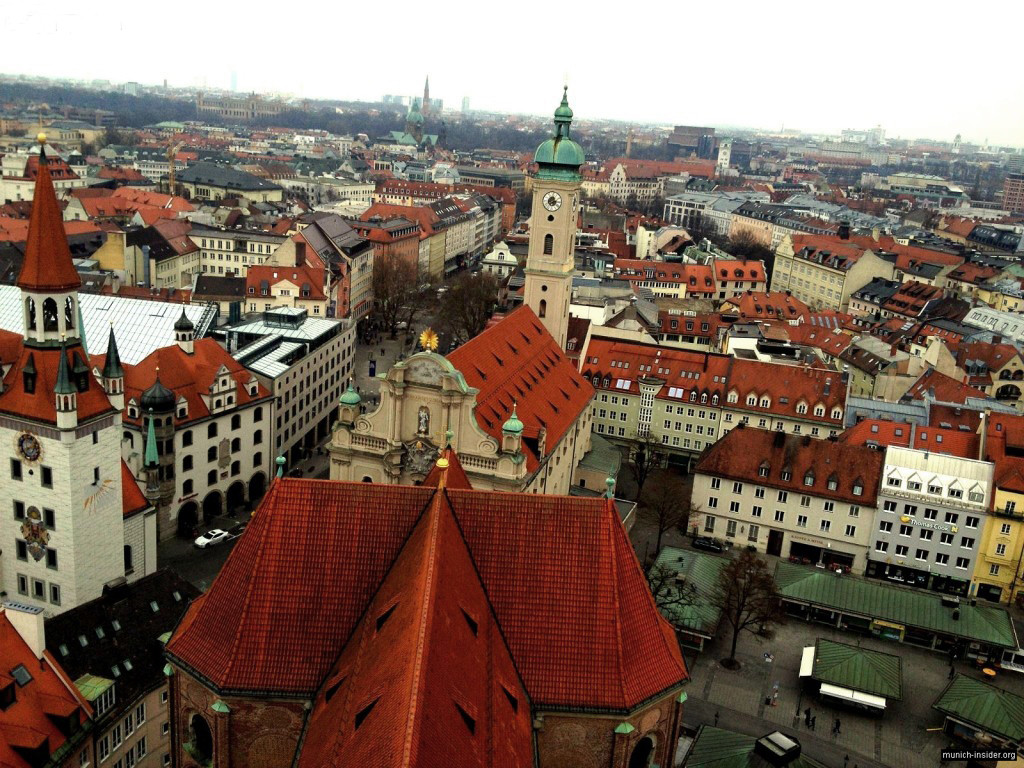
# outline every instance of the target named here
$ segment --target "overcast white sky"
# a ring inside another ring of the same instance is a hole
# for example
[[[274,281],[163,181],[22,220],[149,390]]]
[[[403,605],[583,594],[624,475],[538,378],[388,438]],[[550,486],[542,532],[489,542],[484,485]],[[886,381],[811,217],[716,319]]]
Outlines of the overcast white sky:
[[[92,78],[228,88],[234,70],[240,90],[287,91],[309,97],[377,100],[383,93],[420,94],[425,74],[431,77],[431,95],[456,108],[467,95],[473,108],[548,114],[557,104],[566,77],[576,116],[649,122],[835,131],[883,125],[890,136],[950,139],[960,132],[966,141],[1024,145],[1024,89],[1021,85],[1023,3],[1018,0],[960,2],[909,0],[838,2],[779,0],[537,2],[533,0],[465,2],[390,0],[377,16],[374,3],[315,0],[299,2],[178,2],[171,5],[128,0],[52,0],[42,5],[0,0],[0,72]]]

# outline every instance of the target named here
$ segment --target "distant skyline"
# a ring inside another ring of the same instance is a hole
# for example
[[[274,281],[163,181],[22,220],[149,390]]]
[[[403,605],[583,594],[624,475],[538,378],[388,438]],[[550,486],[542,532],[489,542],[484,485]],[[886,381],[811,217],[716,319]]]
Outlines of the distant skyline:
[[[242,91],[285,92],[308,98],[377,101],[384,94],[418,95],[429,73],[432,97],[455,109],[467,95],[474,110],[543,114],[554,111],[566,81],[573,110],[581,119],[611,119],[645,123],[715,125],[837,134],[842,130],[884,126],[888,136],[952,141],[958,132],[968,142],[1024,146],[1024,90],[1013,83],[1020,68],[1019,35],[1024,9],[1020,4],[982,0],[973,4],[865,2],[843,8],[802,1],[670,4],[648,0],[614,5],[554,4],[529,0],[512,4],[443,3],[424,16],[419,5],[403,0],[389,4],[380,25],[373,24],[373,6],[362,6],[360,25],[352,26],[352,6],[313,0],[298,7],[258,2],[244,6],[186,0],[167,10],[124,0],[108,0],[97,6],[54,0],[44,6],[4,3],[0,11],[0,71],[58,78],[95,79],[229,89],[235,76]]]

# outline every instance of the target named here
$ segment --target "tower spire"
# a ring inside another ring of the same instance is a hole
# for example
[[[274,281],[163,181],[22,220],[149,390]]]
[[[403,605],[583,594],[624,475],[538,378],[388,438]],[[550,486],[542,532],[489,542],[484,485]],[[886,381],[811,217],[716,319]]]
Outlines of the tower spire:
[[[108,339],[108,344],[104,367],[102,371],[103,378],[108,379],[123,378],[124,372],[120,359],[112,322],[111,324]]]
[[[77,289],[82,283],[73,264],[63,225],[63,219],[51,178],[45,151],[46,135],[40,132],[38,139],[41,145],[24,261],[16,284],[23,290],[38,292],[64,292]]]

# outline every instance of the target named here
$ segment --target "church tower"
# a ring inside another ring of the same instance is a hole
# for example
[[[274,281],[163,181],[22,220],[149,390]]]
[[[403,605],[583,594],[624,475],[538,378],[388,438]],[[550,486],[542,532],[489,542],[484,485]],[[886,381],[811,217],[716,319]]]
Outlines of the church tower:
[[[567,87],[560,105],[554,114],[555,134],[539,146],[533,158],[539,168],[534,180],[529,249],[525,273],[524,300],[563,349],[566,344],[574,262],[575,239],[579,212],[581,180],[579,170],[584,161],[583,149],[569,137],[573,113],[567,103]]]
[[[80,280],[71,257],[45,151],[42,146],[23,264],[17,281],[24,324],[23,348],[5,376],[0,393],[0,444],[12,447],[9,478],[0,483],[0,508],[14,511],[0,519],[0,587],[10,598],[42,608],[49,616],[100,596],[105,583],[125,575],[120,408],[117,400],[123,390],[123,372],[114,347],[100,381],[88,367],[78,303]]]
[[[431,106],[429,94],[429,76],[427,76],[425,82],[423,97],[422,108],[424,116],[430,113]]]

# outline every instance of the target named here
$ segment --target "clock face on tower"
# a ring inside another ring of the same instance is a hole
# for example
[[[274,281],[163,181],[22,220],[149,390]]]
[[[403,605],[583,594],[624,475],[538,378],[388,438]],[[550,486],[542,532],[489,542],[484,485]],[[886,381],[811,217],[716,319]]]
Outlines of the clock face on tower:
[[[36,437],[26,432],[19,435],[17,439],[17,447],[19,452],[23,459],[29,462],[35,462],[40,458],[41,452],[41,447]]]
[[[547,193],[546,193],[543,199],[543,205],[547,210],[552,212],[556,211],[561,207],[562,199],[558,192],[552,191]]]

